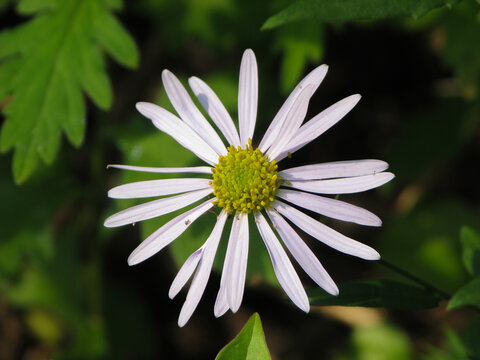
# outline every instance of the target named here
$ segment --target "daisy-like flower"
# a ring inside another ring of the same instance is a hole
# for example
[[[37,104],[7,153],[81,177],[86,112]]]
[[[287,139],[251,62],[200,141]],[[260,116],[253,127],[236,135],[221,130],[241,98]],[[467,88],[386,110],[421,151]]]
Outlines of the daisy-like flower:
[[[156,127],[171,136],[181,145],[194,153],[210,166],[174,168],[157,168],[120,165],[110,165],[120,169],[158,173],[194,173],[211,175],[207,177],[151,180],[121,185],[110,190],[108,196],[112,198],[162,198],[129,208],[113,215],[105,221],[105,226],[112,227],[130,224],[160,216],[184,208],[203,199],[203,202],[166,223],[147,238],[128,257],[128,265],[135,265],[150,257],[178,238],[196,219],[214,207],[219,208],[216,224],[204,244],[189,257],[180,269],[169,290],[169,297],[174,298],[194,274],[187,296],[178,320],[179,326],[183,326],[191,316],[200,301],[210,275],[218,245],[228,217],[233,217],[214,313],[217,318],[230,309],[233,313],[239,309],[244,291],[249,245],[249,217],[254,220],[270,256],[277,279],[288,296],[302,311],[309,312],[308,297],[284,247],[315,282],[330,294],[338,295],[338,288],[310,249],[292,227],[293,224],[316,239],[339,251],[368,260],[376,260],[381,257],[374,249],[341,234],[301,211],[298,207],[332,218],[369,226],[381,226],[381,220],[371,212],[345,202],[315,194],[343,194],[361,192],[383,185],[395,176],[387,171],[388,163],[378,160],[339,161],[295,167],[279,171],[277,163],[309,143],[344,117],[360,100],[358,93],[339,101],[303,124],[310,99],[326,75],[328,67],[324,65],[317,67],[300,82],[287,99],[273,120],[256,148],[252,144],[257,114],[258,88],[257,64],[253,50],[246,50],[243,55],[240,69],[238,101],[239,133],[231,117],[217,96],[207,84],[195,76],[188,79],[191,89],[211,119],[230,144],[227,148],[217,132],[197,108],[186,90],[175,76],[168,70],[163,70],[162,79],[166,92],[179,117],[154,104],[142,102],[137,104],[138,111],[151,120]]]

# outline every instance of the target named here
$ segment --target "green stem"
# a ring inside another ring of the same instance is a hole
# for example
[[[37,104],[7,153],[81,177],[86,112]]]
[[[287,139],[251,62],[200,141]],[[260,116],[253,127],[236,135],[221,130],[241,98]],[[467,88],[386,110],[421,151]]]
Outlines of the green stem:
[[[451,295],[444,291],[419,278],[412,274],[393,264],[385,260],[382,259],[377,262],[381,265],[401,275],[404,277],[409,279],[420,285],[426,289],[430,291],[438,294],[442,296],[442,298],[446,300],[450,300]]]

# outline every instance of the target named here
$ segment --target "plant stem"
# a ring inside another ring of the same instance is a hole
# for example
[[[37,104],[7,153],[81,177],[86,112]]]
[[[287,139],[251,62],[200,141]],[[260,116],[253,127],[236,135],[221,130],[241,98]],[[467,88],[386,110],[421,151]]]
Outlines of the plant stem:
[[[438,294],[442,296],[442,298],[446,300],[450,300],[451,295],[444,291],[419,278],[416,276],[391,263],[385,260],[381,259],[377,262],[381,265],[401,275],[404,277],[409,279],[420,285],[426,289],[430,291]]]

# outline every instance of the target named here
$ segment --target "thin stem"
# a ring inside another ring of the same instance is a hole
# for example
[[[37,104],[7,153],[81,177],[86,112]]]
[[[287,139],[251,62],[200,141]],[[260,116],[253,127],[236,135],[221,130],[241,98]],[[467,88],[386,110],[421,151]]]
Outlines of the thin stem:
[[[393,264],[385,260],[381,259],[377,262],[381,265],[415,282],[420,285],[426,289],[438,294],[442,296],[442,298],[446,300],[450,300],[451,295],[444,291],[419,278],[412,274]]]

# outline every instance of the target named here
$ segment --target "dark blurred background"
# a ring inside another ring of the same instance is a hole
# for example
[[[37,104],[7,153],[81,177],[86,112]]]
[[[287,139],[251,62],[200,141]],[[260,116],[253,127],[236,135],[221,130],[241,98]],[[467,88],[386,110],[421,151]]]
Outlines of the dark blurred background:
[[[480,129],[479,119],[480,49],[479,5],[474,1],[463,1],[452,9],[440,8],[417,20],[409,18],[339,24],[300,22],[269,30],[259,31],[266,19],[286,5],[282,1],[262,2],[248,0],[168,1],[141,0],[127,2],[117,16],[135,39],[141,58],[136,70],[125,69],[109,59],[106,64],[113,87],[114,100],[110,109],[103,112],[87,98],[87,128],[83,143],[76,149],[65,140],[52,166],[42,165],[24,184],[16,185],[11,174],[12,152],[0,156],[0,359],[212,359],[238,332],[253,312],[259,312],[273,359],[359,359],[460,359],[455,344],[475,310],[446,310],[443,303],[436,309],[415,311],[330,307],[313,307],[309,314],[302,313],[288,300],[272,278],[271,265],[255,263],[267,255],[264,250],[249,259],[249,280],[240,312],[215,319],[213,309],[220,278],[217,272],[212,275],[199,307],[183,329],[175,324],[186,293],[171,301],[166,295],[180,263],[205,239],[215,220],[212,214],[174,242],[173,246],[139,265],[128,267],[126,260],[131,251],[165,219],[114,229],[103,228],[103,219],[134,202],[109,200],[106,195],[110,187],[142,178],[155,179],[152,175],[126,173],[106,168],[106,164],[117,163],[145,166],[180,166],[200,163],[135,112],[136,101],[156,102],[171,109],[161,83],[161,71],[167,67],[185,83],[192,74],[204,79],[217,93],[235,119],[238,73],[242,51],[253,48],[259,65],[259,110],[254,142],[258,144],[266,127],[300,78],[322,62],[329,65],[329,73],[310,103],[309,118],[349,94],[360,93],[363,98],[353,111],[330,130],[280,166],[370,158],[386,160],[397,177],[384,188],[340,198],[373,211],[385,221],[382,228],[367,228],[326,219],[327,225],[377,249],[386,260],[451,294],[466,281],[468,275],[461,262],[459,235],[462,226],[479,227]],[[401,278],[378,263],[367,262],[337,252],[302,234],[336,282],[362,279]],[[2,1],[0,28],[11,29],[29,19],[15,13],[15,2]],[[316,286],[298,269],[306,289]]]

